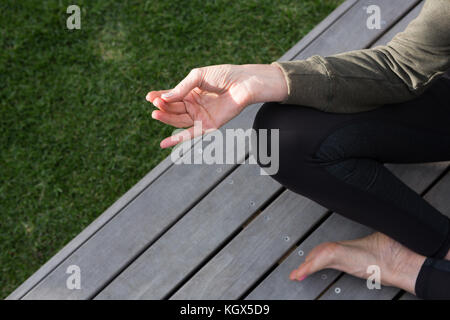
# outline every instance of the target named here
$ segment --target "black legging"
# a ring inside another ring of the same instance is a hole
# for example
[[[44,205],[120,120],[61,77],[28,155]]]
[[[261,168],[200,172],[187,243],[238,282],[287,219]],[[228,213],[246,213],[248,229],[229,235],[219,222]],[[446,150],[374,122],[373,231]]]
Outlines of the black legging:
[[[262,106],[254,120],[254,129],[279,129],[279,171],[271,176],[290,190],[305,196],[330,209],[348,218],[370,227],[387,235],[414,251],[429,258],[421,269],[416,284],[416,294],[423,298],[450,298],[450,262],[442,259],[450,249],[450,219],[433,207],[386,168],[382,163],[416,163],[450,161],[450,79],[440,78],[423,95],[406,103],[386,105],[372,111],[349,114],[328,113],[304,106],[267,103]]]

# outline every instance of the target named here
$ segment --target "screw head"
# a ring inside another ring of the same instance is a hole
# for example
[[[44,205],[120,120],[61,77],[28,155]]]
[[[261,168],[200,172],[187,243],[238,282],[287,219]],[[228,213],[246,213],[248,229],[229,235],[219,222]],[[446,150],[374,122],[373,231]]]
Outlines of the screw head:
[[[229,184],[233,184],[234,182],[231,178],[229,181]]]
[[[339,294],[341,291],[342,290],[338,287],[336,287],[334,291],[335,291],[336,294]]]
[[[298,253],[299,256],[303,256],[304,254],[305,253],[301,250],[299,250]]]
[[[218,168],[215,170],[219,173],[222,172],[222,168]]]
[[[327,279],[327,275],[326,274],[322,274],[321,277],[322,280],[326,280]]]
[[[255,206],[255,202],[253,201],[251,201],[250,204],[251,206]]]
[[[285,236],[284,239],[287,243],[290,239],[290,237],[289,236]]]

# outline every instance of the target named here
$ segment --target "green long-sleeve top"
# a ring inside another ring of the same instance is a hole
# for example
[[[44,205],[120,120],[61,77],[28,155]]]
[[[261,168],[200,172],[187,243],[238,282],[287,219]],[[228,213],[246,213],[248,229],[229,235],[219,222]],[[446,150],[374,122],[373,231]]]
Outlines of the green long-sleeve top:
[[[304,60],[280,62],[272,62],[282,69],[288,85],[288,96],[282,103],[295,104],[313,107],[327,112],[348,113],[364,111],[376,108],[384,104],[402,102],[415,98],[425,91],[428,86],[450,69],[450,0],[427,0],[418,17],[410,23],[404,31],[396,35],[387,45],[366,49],[352,51],[325,57],[316,55]]]

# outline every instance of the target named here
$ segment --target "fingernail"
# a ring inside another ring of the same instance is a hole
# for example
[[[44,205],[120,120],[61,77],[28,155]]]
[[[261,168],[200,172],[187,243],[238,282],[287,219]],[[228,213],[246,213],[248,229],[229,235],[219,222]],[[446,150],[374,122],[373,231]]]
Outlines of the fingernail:
[[[165,93],[161,95],[161,98],[168,98],[172,96],[173,96],[173,92],[167,92],[169,93]]]
[[[302,277],[297,280],[300,281],[301,281],[305,279],[307,277],[305,276]]]
[[[148,101],[150,101],[150,96],[151,95],[147,94],[145,99]]]
[[[155,112],[154,110],[151,114],[151,116],[154,120],[155,118],[155,114],[154,116]]]

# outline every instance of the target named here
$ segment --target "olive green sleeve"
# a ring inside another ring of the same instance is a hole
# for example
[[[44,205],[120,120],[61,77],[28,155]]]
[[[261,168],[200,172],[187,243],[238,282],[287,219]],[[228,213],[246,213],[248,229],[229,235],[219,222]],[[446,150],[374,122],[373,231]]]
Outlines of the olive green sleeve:
[[[418,17],[409,24],[405,31],[398,34],[385,46],[378,46],[371,49],[356,50],[326,57],[313,56],[305,60],[281,62],[272,62],[283,70],[288,86],[288,98],[282,103],[305,105],[329,112],[348,113],[364,111],[376,108],[384,104],[403,102],[418,96],[436,79],[445,73],[450,67],[450,0],[427,0]]]

